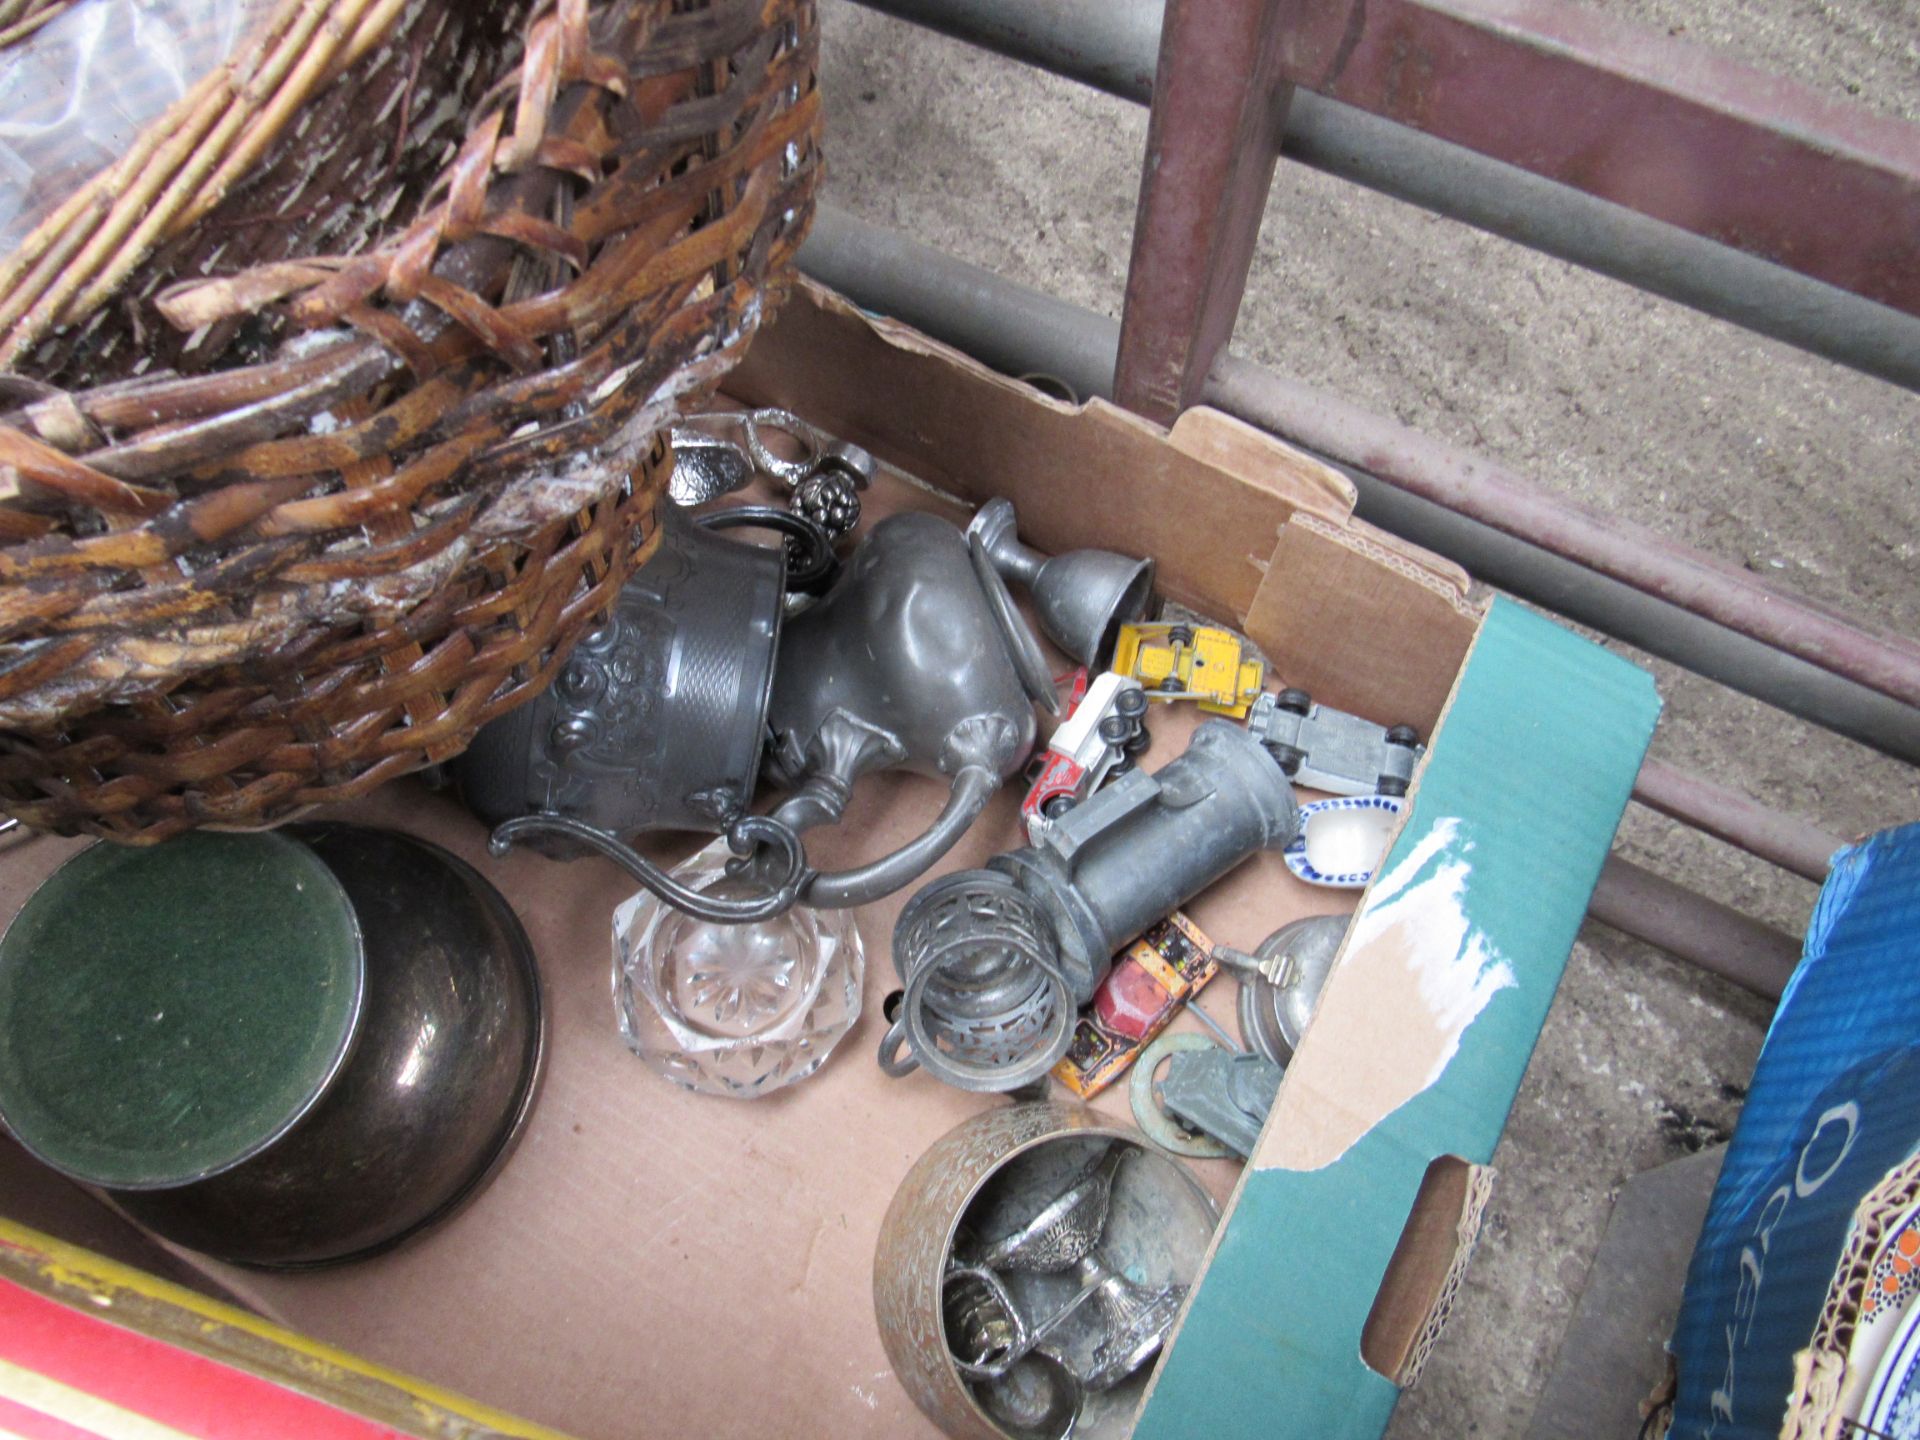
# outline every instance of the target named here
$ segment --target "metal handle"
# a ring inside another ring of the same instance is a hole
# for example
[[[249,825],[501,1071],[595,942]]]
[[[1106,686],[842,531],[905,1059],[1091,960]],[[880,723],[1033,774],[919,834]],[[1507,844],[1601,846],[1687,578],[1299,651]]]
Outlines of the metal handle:
[[[1051,716],[1058,718],[1064,713],[1047,663],[1034,632],[1017,606],[991,559],[979,534],[970,531],[967,537],[970,561],[1024,691]]]
[[[791,489],[797,487],[818,465],[826,447],[820,432],[788,411],[775,408],[764,408],[746,413],[742,422],[748,452],[757,467]],[[803,448],[805,453],[799,460],[788,460],[774,453],[760,433],[763,427],[786,435]]]
[[[714,531],[745,527],[773,529],[799,542],[803,549],[799,561],[789,550],[785,587],[790,591],[812,594],[823,593],[838,575],[838,564],[831,538],[821,526],[802,515],[773,506],[739,506],[696,517],[695,523]]]
[[[909,1043],[903,1012],[891,1022],[880,1043],[878,1055],[878,1063],[883,1072],[891,1078],[901,1078],[919,1069],[919,1061],[909,1048],[904,1056],[899,1052]]]
[[[947,801],[937,818],[920,835],[883,858],[854,869],[810,876],[803,885],[804,899],[817,908],[854,908],[893,893],[917,878],[948,852],[974,821],[998,787],[998,776],[985,766],[967,765],[955,774]]]
[[[811,874],[799,840],[791,829],[765,817],[746,817],[732,823],[725,835],[735,854],[743,855],[760,847],[772,847],[784,869],[767,894],[750,900],[717,900],[686,887],[616,837],[580,820],[560,815],[532,814],[506,820],[491,833],[488,850],[496,857],[504,856],[516,842],[531,835],[560,835],[583,844],[615,862],[667,904],[701,920],[719,924],[752,923],[776,918],[791,909]]]

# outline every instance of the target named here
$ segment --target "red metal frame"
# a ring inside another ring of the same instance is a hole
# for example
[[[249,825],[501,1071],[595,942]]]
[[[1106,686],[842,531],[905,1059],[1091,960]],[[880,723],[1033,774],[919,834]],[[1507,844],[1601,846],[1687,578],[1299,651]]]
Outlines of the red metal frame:
[[[1165,14],[1115,378],[1117,402],[1164,424],[1197,400],[1208,369],[1231,337],[1277,159],[1276,144],[1292,92],[1275,69],[1278,10],[1264,0],[1173,0]]]
[[[1920,707],[1920,641],[1879,631],[1766,582],[1761,577],[1623,520],[1557,496],[1492,460],[1448,444],[1326,392],[1272,374],[1235,357],[1222,357],[1202,383],[1207,402],[1249,418],[1324,456],[1366,470],[1402,489],[1706,618],[1802,660],[1910,705]]]
[[[1336,459],[1909,705],[1920,706],[1920,641],[1873,630],[1636,526],[1553,498],[1496,465],[1335,399],[1248,369],[1225,355],[1293,81],[1379,113],[1920,313],[1920,128],[1827,101],[1798,86],[1556,0],[1351,0],[1332,6],[1300,0],[1167,0],[1116,376],[1120,403],[1165,423],[1204,394]]]
[[[1294,85],[1311,90],[1920,316],[1920,131],[1670,39],[1552,0],[1167,0],[1114,386],[1119,402],[1164,424],[1204,396],[1347,464],[1903,702],[1920,707],[1920,642],[1868,628],[1631,524],[1555,500],[1491,463],[1240,362],[1226,354]],[[1774,995],[1798,951],[1792,939],[1613,858],[1595,896],[1594,914]],[[1824,875],[1835,837],[1657,763],[1648,764],[1634,798],[1815,881]],[[1737,934],[1744,966],[1725,967],[1727,934]]]
[[[1905,311],[1920,316],[1920,130],[1704,49],[1573,4],[1534,0],[1281,0],[1281,78]]]
[[[1774,811],[1726,788],[1650,758],[1643,765],[1634,785],[1633,798],[1639,803],[1818,884],[1825,881],[1832,856],[1845,842],[1804,820]]]
[[[1230,335],[1292,86],[1302,86],[1920,317],[1920,130],[1690,45],[1556,0],[1166,0],[1115,393],[1122,403],[1163,422],[1192,402]]]

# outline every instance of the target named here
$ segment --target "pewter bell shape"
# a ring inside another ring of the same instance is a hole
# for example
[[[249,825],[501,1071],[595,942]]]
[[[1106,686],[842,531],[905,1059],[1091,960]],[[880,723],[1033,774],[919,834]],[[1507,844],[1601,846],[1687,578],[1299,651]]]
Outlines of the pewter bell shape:
[[[968,529],[968,535],[979,539],[996,571],[1005,579],[1026,585],[1033,598],[1040,627],[1065,653],[1082,664],[1094,665],[1110,658],[1120,625],[1145,616],[1154,580],[1154,562],[1091,548],[1048,557],[1023,545],[1017,537],[1014,507],[1010,501],[999,497],[980,508]]]

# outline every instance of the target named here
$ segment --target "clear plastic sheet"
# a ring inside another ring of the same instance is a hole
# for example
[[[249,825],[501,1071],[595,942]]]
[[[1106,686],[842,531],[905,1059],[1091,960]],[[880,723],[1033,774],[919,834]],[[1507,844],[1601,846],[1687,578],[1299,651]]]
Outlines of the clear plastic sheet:
[[[75,190],[126,154],[143,132],[237,49],[253,24],[276,10],[279,0],[82,0],[17,45],[0,53],[0,255],[12,250]]]

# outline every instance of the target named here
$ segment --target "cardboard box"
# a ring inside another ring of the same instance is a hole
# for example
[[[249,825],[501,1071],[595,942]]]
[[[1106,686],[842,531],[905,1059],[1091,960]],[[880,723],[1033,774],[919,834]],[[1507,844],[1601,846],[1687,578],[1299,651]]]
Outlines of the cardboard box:
[[[1163,593],[1252,637],[1282,682],[1383,723],[1412,723],[1430,742],[1403,827],[1291,1070],[1254,1163],[1193,1166],[1228,1209],[1207,1270],[1144,1408],[1141,1435],[1375,1435],[1424,1354],[1464,1261],[1493,1149],[1647,743],[1658,707],[1649,676],[1514,604],[1475,594],[1462,571],[1352,519],[1353,491],[1336,471],[1209,410],[1185,414],[1170,434],[1100,402],[1078,409],[1051,402],[912,332],[805,285],[757,342],[731,387],[745,403],[783,403],[924,483],[885,479],[867,496],[869,517],[905,505],[964,519],[969,505],[999,493],[1017,502],[1024,539],[1047,551],[1092,544],[1157,557]],[[879,1218],[912,1160],[962,1117],[999,1102],[918,1077],[887,1081],[872,1063],[901,894],[860,913],[868,966],[864,1019],[817,1077],[751,1104],[691,1096],[653,1077],[621,1045],[608,1001],[609,915],[632,885],[600,861],[486,860],[483,831],[451,801],[407,782],[344,812],[426,834],[481,866],[522,913],[543,963],[552,1026],[545,1088],[516,1156],[475,1204],[436,1233],[389,1257],[330,1273],[283,1278],[200,1265],[244,1301],[302,1331],[590,1440],[639,1434],[896,1436],[932,1433],[889,1374],[868,1295]],[[1350,909],[1353,893],[1308,888],[1263,854],[1185,908],[1211,937],[1246,948],[1300,915]],[[863,779],[842,826],[807,839],[823,867],[869,858],[920,829],[940,803],[939,786],[911,776]],[[1021,842],[1013,785],[938,869],[968,867]],[[71,846],[41,840],[0,866],[0,906],[10,913]],[[1150,770],[1179,752],[1195,717],[1156,709]],[[1230,1024],[1231,986],[1212,986],[1204,1002]],[[1125,1118],[1125,1086],[1096,1105]],[[685,841],[651,848],[670,860],[695,848]]]
[[[1911,1315],[1913,1258],[1888,1254],[1888,1242],[1912,1224],[1920,1197],[1920,1045],[1913,1020],[1920,1001],[1920,824],[1883,832],[1838,853],[1815,908],[1802,961],[1788,984],[1766,1039],[1697,1244],[1672,1344],[1678,1367],[1673,1437],[1844,1436],[1850,1434],[1902,1309]],[[1869,1285],[1896,1269],[1894,1313],[1878,1317]]]

